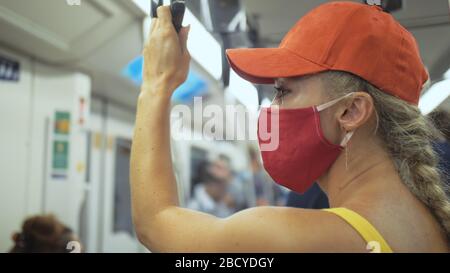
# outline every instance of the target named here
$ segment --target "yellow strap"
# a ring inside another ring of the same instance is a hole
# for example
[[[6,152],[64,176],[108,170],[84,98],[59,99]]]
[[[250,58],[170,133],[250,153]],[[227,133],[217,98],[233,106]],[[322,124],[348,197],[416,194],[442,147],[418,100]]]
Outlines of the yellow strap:
[[[371,224],[364,218],[355,212],[345,208],[333,208],[331,209],[324,209],[324,210],[335,214],[343,219],[353,227],[362,237],[373,251],[374,252],[378,252],[377,248],[379,248],[379,252],[384,253],[394,253],[390,247],[381,235],[375,228],[372,224]]]

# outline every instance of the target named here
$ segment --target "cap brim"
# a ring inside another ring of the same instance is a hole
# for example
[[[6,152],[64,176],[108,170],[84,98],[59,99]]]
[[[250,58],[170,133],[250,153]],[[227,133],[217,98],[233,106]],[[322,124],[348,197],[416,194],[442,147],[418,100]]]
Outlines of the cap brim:
[[[286,78],[307,75],[329,70],[329,68],[322,66],[303,58],[284,48],[247,48],[243,49],[228,49],[226,52],[230,65],[237,74],[248,81],[257,84],[273,84],[276,78]]]

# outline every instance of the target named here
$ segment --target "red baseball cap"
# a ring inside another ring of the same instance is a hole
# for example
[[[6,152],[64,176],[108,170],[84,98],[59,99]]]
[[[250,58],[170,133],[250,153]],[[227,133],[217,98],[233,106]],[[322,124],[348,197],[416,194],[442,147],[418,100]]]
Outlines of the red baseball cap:
[[[389,14],[383,11],[380,7],[350,2],[331,2],[319,6],[300,19],[284,38],[278,48],[229,49],[226,53],[230,64],[237,74],[249,81],[258,84],[274,84],[274,79],[301,76],[331,70],[348,72],[359,76],[383,91],[417,106],[422,88],[428,79],[428,74],[422,62],[417,44],[412,34],[403,27]]]

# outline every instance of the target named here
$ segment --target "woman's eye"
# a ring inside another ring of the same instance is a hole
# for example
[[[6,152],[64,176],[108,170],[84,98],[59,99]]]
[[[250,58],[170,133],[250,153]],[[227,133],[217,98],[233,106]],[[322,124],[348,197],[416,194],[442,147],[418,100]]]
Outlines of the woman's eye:
[[[289,92],[289,91],[282,88],[275,87],[275,98],[278,99],[282,98],[288,94]]]

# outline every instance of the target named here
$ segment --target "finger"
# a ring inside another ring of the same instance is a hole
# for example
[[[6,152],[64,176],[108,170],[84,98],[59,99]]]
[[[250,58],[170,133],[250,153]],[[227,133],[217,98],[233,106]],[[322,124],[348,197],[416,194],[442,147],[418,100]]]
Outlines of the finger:
[[[149,33],[144,42],[145,46],[147,46],[149,44],[152,37],[154,33],[158,26],[158,19],[156,17],[151,19],[150,27],[148,31],[148,33]]]
[[[168,26],[172,24],[172,15],[169,6],[159,6],[157,10],[158,19],[163,26]]]
[[[188,51],[187,46],[188,37],[191,25],[190,27],[190,25],[186,27],[183,27],[180,31],[179,35],[180,45],[183,52],[187,52]]]
[[[158,20],[156,18],[152,18],[151,23],[150,31],[150,35],[153,33],[156,28],[156,27]]]

